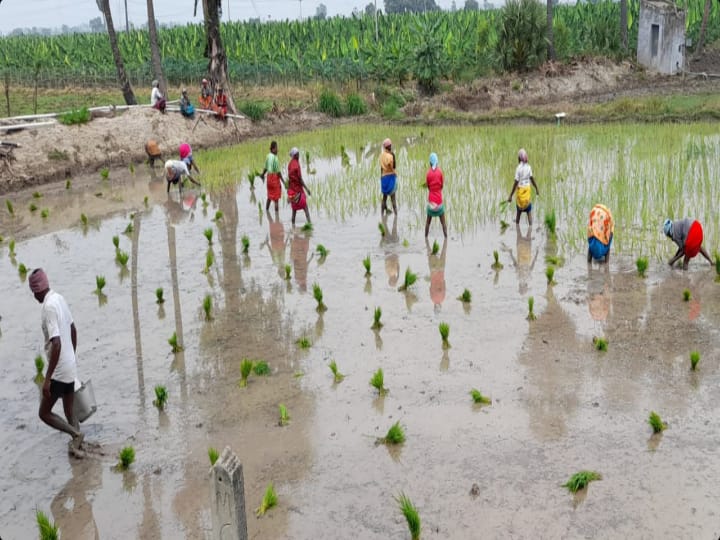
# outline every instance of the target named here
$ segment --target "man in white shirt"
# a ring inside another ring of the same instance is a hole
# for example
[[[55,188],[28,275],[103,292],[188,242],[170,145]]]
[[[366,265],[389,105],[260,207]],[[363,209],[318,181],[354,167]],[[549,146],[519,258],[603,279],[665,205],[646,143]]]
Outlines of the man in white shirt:
[[[76,376],[76,360],[77,334],[73,319],[68,306],[63,297],[50,289],[47,276],[43,270],[38,268],[31,273],[29,280],[30,288],[38,302],[42,304],[41,317],[42,330],[45,338],[45,347],[48,365],[43,388],[39,414],[40,419],[48,425],[72,436],[71,449],[76,456],[81,456],[81,447],[84,436],[79,429],[79,423],[73,413],[74,391]],[[62,399],[66,421],[51,411],[58,399]]]
[[[200,186],[200,183],[195,180],[191,175],[185,162],[176,160],[167,160],[164,167],[167,184],[167,192],[169,193],[171,184],[177,184],[181,193],[182,193],[182,177],[186,176],[196,185]]]
[[[164,113],[166,108],[166,100],[159,88],[159,83],[156,79],[151,82],[153,87],[151,93],[151,103],[152,107],[159,110]]]

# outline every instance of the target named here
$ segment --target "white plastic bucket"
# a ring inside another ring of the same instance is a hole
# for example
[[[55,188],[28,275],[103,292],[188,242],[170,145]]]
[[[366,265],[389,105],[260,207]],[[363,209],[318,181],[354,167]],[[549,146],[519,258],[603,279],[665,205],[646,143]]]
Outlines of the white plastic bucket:
[[[79,422],[83,422],[89,418],[97,409],[96,401],[92,384],[90,378],[88,380],[82,383],[79,389],[75,391],[74,395],[73,412]]]

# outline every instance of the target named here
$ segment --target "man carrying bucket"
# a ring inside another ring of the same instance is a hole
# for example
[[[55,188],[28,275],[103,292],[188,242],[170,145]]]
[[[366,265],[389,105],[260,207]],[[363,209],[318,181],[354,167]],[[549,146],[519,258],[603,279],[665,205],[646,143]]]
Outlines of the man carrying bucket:
[[[50,289],[48,277],[42,269],[38,268],[31,273],[29,280],[30,288],[38,302],[42,304],[41,315],[41,325],[45,340],[45,347],[48,365],[42,390],[42,398],[39,411],[39,418],[52,428],[69,434],[72,438],[70,450],[75,457],[84,457],[81,447],[85,435],[79,430],[79,423],[73,412],[75,381],[77,377],[76,357],[77,333],[71,313],[65,300],[61,295]],[[51,411],[58,399],[62,399],[66,421]]]
[[[683,256],[683,270],[687,270],[690,259],[701,253],[712,266],[713,262],[708,254],[702,246],[703,238],[703,231],[702,226],[699,221],[687,218],[680,220],[673,221],[668,218],[665,220],[663,228],[666,236],[672,240],[678,245],[678,250],[668,263],[671,267]]]

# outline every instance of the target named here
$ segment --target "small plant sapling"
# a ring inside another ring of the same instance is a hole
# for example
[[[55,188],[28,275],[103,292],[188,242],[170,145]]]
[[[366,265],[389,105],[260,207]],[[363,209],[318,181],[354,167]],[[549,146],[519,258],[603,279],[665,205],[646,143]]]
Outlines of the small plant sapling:
[[[312,344],[308,338],[303,336],[304,337],[299,338],[296,342],[300,349],[306,349],[310,348]]]
[[[691,291],[688,289],[684,289],[683,292],[683,299],[685,302],[689,302],[691,298]]]
[[[667,425],[655,411],[651,411],[648,418],[648,424],[653,428],[653,433],[660,433],[664,431],[667,427]]]
[[[135,452],[133,446],[127,446],[120,450],[119,455],[119,462],[117,466],[119,470],[127,470],[134,461],[135,459]]]
[[[550,211],[550,212],[546,214],[544,219],[545,225],[548,231],[553,238],[556,234],[556,225],[557,221],[556,216],[554,209]]]
[[[382,314],[382,310],[380,307],[376,307],[374,310],[373,322],[372,329],[377,330],[381,329],[383,325],[381,321]]]
[[[715,281],[720,283],[720,254],[717,252],[715,252],[714,257],[714,262],[716,273]]]
[[[284,404],[279,404],[279,426],[284,426],[288,425],[290,421],[290,417],[287,408]]]
[[[66,180],[65,189],[67,190],[71,189],[72,185],[72,184],[71,180]]]
[[[327,310],[327,306],[323,302],[323,293],[321,288],[318,283],[314,283],[312,287],[313,291],[313,296],[317,303],[316,311],[321,313]]]
[[[474,388],[470,390],[470,394],[475,404],[490,405],[492,402],[491,398],[482,394],[479,390]]]
[[[509,226],[509,223],[501,219],[500,224],[501,233],[505,231]]]
[[[154,388],[155,396],[155,400],[153,400],[153,405],[157,407],[160,410],[164,410],[168,397],[168,393],[166,387],[162,385],[156,385]]]
[[[241,387],[246,387],[248,382],[248,378],[252,371],[253,363],[250,359],[245,358],[241,360],[240,368],[241,374],[241,378],[238,384]]]
[[[88,218],[86,214],[82,213],[81,214],[80,219],[81,223],[84,228],[88,226]]]
[[[442,340],[442,345],[443,349],[447,349],[451,347],[449,341],[448,341],[450,329],[449,324],[445,322],[440,322],[438,327]]]
[[[605,338],[599,337],[593,337],[593,343],[597,351],[606,352],[608,348],[608,342]]]
[[[6,199],[6,206],[8,211],[11,216],[14,216],[14,208],[13,204],[10,200]]]
[[[324,260],[327,256],[329,252],[326,247],[322,244],[318,244],[316,248],[316,250],[320,258]]]
[[[386,229],[385,225],[381,222],[379,223],[378,224],[378,228],[380,233],[382,237],[385,237],[387,232]]]
[[[218,450],[213,447],[209,447],[208,450],[208,456],[212,467],[216,463],[219,457],[219,453]]]
[[[59,536],[59,531],[58,526],[51,522],[48,516],[40,510],[36,510],[36,520],[38,527],[40,540],[58,540]]]
[[[260,506],[256,511],[257,517],[263,516],[265,512],[271,508],[277,505],[277,495],[271,482],[267,487]]]
[[[118,250],[116,254],[116,259],[119,264],[123,267],[126,267],[129,259],[129,255],[128,253],[121,250]]]
[[[258,376],[265,376],[269,375],[271,371],[269,366],[267,362],[263,360],[260,360],[253,363],[253,373]]]
[[[123,233],[126,235],[132,235],[133,231],[134,231],[134,227],[132,222],[129,222],[126,227]]]
[[[20,277],[24,279],[28,272],[28,269],[25,264],[21,263],[19,263],[18,268],[18,272]]]
[[[638,274],[641,278],[646,276],[646,272],[648,268],[648,259],[645,257],[640,257],[636,259],[636,267]]]
[[[205,236],[207,240],[209,245],[212,245],[213,233],[213,229],[211,228],[206,228],[204,231],[204,236]]]
[[[697,351],[692,351],[690,354],[691,369],[692,371],[696,371],[698,363],[699,363],[700,359],[700,353]]]
[[[384,388],[384,374],[382,368],[377,368],[379,369],[375,372],[370,380],[370,385],[374,387],[378,392],[380,396],[382,396],[388,393],[388,389]]]
[[[106,180],[109,178],[109,169],[107,168],[102,168],[100,171],[100,173],[101,179]]]
[[[535,321],[536,317],[534,313],[534,298],[535,297],[531,296],[528,299],[528,311],[527,320],[531,321]]]
[[[432,254],[436,256],[439,251],[440,247],[437,241],[433,241],[432,250]]]
[[[221,220],[222,219],[224,215],[222,211],[218,210],[215,214],[214,221],[217,222]]]
[[[36,378],[39,378],[43,376],[43,372],[45,365],[43,358],[41,355],[37,355],[34,361],[36,369]]]
[[[471,291],[469,291],[466,287],[460,297],[457,298],[461,301],[461,302],[469,304],[472,300],[472,296]]]
[[[183,347],[179,344],[177,334],[175,331],[169,339],[168,338],[168,343],[171,347],[173,353],[178,353],[182,351],[183,351]]]
[[[550,265],[546,267],[546,269],[545,273],[547,280],[547,284],[550,286],[557,284],[554,280],[554,276],[555,270],[554,266]]]
[[[38,208],[36,204],[32,203],[30,203],[29,206],[29,210],[31,213],[37,211]]]
[[[118,235],[114,235],[112,238],[112,242],[117,252],[118,249],[119,251],[119,237]]]
[[[209,204],[207,200],[207,196],[206,193],[202,192],[200,196],[202,203],[203,208],[206,209]]]
[[[129,171],[131,175],[134,175],[135,171],[135,168],[133,163],[131,162],[129,165]]]
[[[602,478],[600,473],[593,471],[583,470],[572,475],[570,478],[562,487],[566,487],[570,492],[575,493],[582,489],[586,488],[591,481],[601,480]]]
[[[291,278],[291,274],[292,268],[290,264],[285,264],[284,268],[285,272],[285,280],[288,280],[288,282]]]
[[[309,223],[305,223],[302,228],[302,231],[307,232],[312,232],[314,228],[312,223],[308,222]]]
[[[395,498],[395,499],[399,506],[400,510],[407,522],[409,531],[411,535],[411,540],[420,540],[421,528],[421,521],[417,509],[408,497],[402,492]]]
[[[15,239],[10,239],[8,244],[9,254],[10,258],[14,258],[16,254],[15,252],[15,248],[16,244]]]
[[[36,191],[37,192],[33,192],[32,197],[35,199],[39,199],[43,197],[43,196],[40,192]]]
[[[211,295],[207,294],[203,300],[203,310],[205,314],[205,321],[212,321],[212,299]]]
[[[247,254],[249,250],[250,242],[249,238],[246,234],[241,237],[242,251],[243,254]]]
[[[49,209],[46,208],[41,210],[41,218],[46,219],[49,217]]]
[[[555,266],[556,267],[561,267],[563,266],[565,261],[563,257],[562,256],[554,255],[546,255],[545,260],[546,264]]]
[[[156,303],[159,304],[163,304],[165,300],[164,299],[164,291],[162,287],[158,287],[155,292],[156,296]]]
[[[415,283],[417,279],[417,275],[411,271],[412,270],[408,267],[405,272],[403,285],[398,288],[398,291],[407,291],[409,287],[410,287]]]
[[[95,293],[99,295],[102,294],[103,289],[106,284],[106,280],[104,276],[100,275],[96,275],[96,288]]]
[[[493,270],[498,271],[502,269],[503,268],[503,264],[499,262],[499,253],[496,249],[495,251],[494,249],[493,254],[494,261],[491,267]]]
[[[377,441],[378,444],[394,445],[401,444],[405,442],[406,438],[404,430],[399,421],[397,421],[390,427],[385,437],[379,438]]]
[[[365,276],[368,277],[371,275],[371,260],[370,255],[367,255],[363,260],[363,265],[365,269]]]
[[[335,360],[334,359],[330,362],[329,366],[329,370],[330,369],[334,377],[334,381],[335,383],[339,383],[343,380],[345,376],[341,373],[339,371]]]
[[[213,252],[209,250],[206,254],[205,268],[204,268],[203,272],[204,274],[208,274],[214,262],[214,256]]]
[[[405,239],[403,239],[402,245],[407,248],[410,245],[409,240]]]

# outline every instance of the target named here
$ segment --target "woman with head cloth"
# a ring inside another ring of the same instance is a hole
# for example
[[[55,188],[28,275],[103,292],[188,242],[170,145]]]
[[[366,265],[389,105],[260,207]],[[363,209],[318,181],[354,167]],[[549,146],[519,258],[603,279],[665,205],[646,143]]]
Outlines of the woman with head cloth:
[[[695,257],[699,252],[713,266],[713,262],[706,251],[702,246],[703,240],[703,231],[702,226],[699,221],[687,218],[673,221],[669,218],[665,220],[663,227],[665,235],[672,240],[678,245],[678,250],[668,263],[671,267],[683,256],[683,270],[687,270],[690,259]]]
[[[159,83],[156,79],[152,81],[151,102],[151,106],[154,108],[159,110],[164,114],[166,107],[166,100],[159,88]]]
[[[611,211],[605,206],[601,204],[596,204],[590,212],[587,232],[588,240],[588,248],[587,261],[589,264],[593,260],[600,262],[609,262],[610,249],[614,234],[614,220]]]
[[[438,217],[442,226],[443,234],[447,239],[447,231],[444,213],[444,203],[442,194],[442,190],[444,185],[444,179],[442,171],[438,165],[438,160],[437,153],[430,153],[429,161],[430,167],[426,175],[426,186],[428,189],[428,200],[426,212],[427,216],[425,230],[425,237],[428,238],[430,224],[433,217]]]
[[[287,195],[291,203],[292,211],[292,215],[291,222],[294,228],[297,210],[303,210],[305,214],[307,223],[311,223],[305,192],[306,190],[308,195],[312,194],[302,178],[299,156],[299,150],[294,146],[290,152],[291,161],[288,165],[288,176]]]

